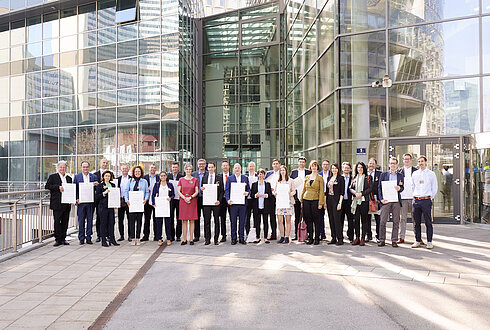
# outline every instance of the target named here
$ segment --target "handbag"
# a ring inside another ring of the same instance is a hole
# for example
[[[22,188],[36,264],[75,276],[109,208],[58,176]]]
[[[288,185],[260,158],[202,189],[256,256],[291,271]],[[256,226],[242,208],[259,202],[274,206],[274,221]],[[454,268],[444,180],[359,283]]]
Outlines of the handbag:
[[[307,233],[307,226],[304,220],[303,219],[298,227],[298,232],[297,234],[299,243],[300,242],[304,242],[306,241]]]
[[[374,196],[374,194],[372,191],[369,196],[369,213],[374,214],[378,214],[378,202]],[[370,180],[368,180],[368,185],[370,182]]]

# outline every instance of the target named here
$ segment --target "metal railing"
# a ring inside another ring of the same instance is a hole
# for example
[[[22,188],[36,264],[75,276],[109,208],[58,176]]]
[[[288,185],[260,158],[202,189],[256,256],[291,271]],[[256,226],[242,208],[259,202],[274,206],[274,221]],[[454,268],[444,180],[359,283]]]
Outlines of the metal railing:
[[[0,193],[0,254],[11,252],[17,252],[18,249],[36,243],[40,243],[44,240],[54,235],[54,224],[52,210],[49,209],[49,190],[41,189],[30,190],[7,192]],[[69,230],[77,226],[75,207],[72,205],[68,227]]]

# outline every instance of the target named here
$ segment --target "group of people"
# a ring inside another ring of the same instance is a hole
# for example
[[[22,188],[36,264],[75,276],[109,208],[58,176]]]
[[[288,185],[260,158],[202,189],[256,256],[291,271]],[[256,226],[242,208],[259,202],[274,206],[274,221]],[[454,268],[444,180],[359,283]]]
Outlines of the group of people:
[[[272,170],[257,169],[254,162],[248,163],[248,172],[243,175],[240,163],[233,164],[232,174],[229,160],[223,160],[218,175],[216,164],[199,158],[195,172],[191,164],[186,164],[181,174],[178,162],[172,163],[170,172],[163,171],[157,174],[157,166],[153,163],[145,176],[142,166],[134,166],[130,176],[128,164],[120,166],[122,175],[116,178],[108,168],[108,161],[104,158],[100,163],[102,168],[94,174],[89,173],[90,164],[85,161],[81,163],[81,172],[75,175],[73,181],[77,186],[76,194],[80,244],[92,244],[92,226],[94,210],[96,215],[97,242],[102,241],[102,246],[119,245],[117,241],[123,241],[126,215],[128,230],[128,239],[134,246],[150,239],[151,224],[153,224],[153,239],[162,245],[164,227],[167,244],[178,240],[183,245],[192,245],[200,240],[202,219],[205,245],[227,242],[227,214],[230,220],[231,245],[246,244],[250,229],[255,228],[255,245],[263,240],[267,244],[274,240],[285,244],[298,239],[305,222],[307,234],[304,238],[306,244],[319,245],[321,240],[326,240],[325,225],[325,213],[328,217],[331,237],[327,244],[344,245],[344,222],[347,217],[347,237],[352,245],[363,246],[374,238],[371,229],[371,216],[374,215],[376,226],[376,243],[381,247],[386,245],[386,226],[391,216],[393,223],[391,244],[394,248],[405,241],[407,214],[411,206],[416,242],[412,244],[413,249],[425,244],[421,237],[421,224],[423,218],[427,231],[427,248],[433,248],[432,240],[433,232],[431,214],[432,202],[437,191],[437,180],[435,174],[427,168],[427,159],[424,155],[417,158],[419,168],[412,167],[412,155],[407,153],[403,157],[403,165],[400,169],[397,158],[389,158],[389,171],[383,173],[377,169],[377,161],[373,157],[365,164],[359,161],[353,168],[349,162],[331,164],[327,159],[320,163],[313,159],[306,168],[306,157],[298,157],[298,167],[290,172],[277,158],[272,161]],[[56,246],[69,244],[65,241],[70,205],[60,203],[64,183],[72,183],[71,177],[66,174],[66,163],[62,161],[57,164],[57,173],[49,176],[46,186],[51,192],[50,208],[54,211]],[[108,192],[115,187],[120,188],[121,203],[117,210],[119,237],[116,242],[114,234],[115,209],[108,206]],[[79,183],[93,183],[95,198],[93,203],[80,203],[78,199],[78,187]],[[144,191],[144,212],[130,212],[129,205],[129,191]],[[155,217],[155,199],[159,196],[165,196],[170,205],[170,217]],[[212,204],[203,205],[203,195],[206,188],[211,189],[210,185],[216,185],[216,201]],[[232,194],[233,183],[244,184],[243,202],[237,202]],[[383,187],[395,188],[398,200],[388,200],[384,198]],[[287,198],[276,204],[279,191],[287,192]],[[295,218],[293,230],[291,221],[293,214]],[[276,234],[279,226],[279,240]]]

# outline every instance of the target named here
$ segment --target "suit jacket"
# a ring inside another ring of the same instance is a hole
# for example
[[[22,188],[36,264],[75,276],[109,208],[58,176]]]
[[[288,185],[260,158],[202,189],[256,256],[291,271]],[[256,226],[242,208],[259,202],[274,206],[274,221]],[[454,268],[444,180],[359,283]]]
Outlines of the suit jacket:
[[[218,194],[217,199],[221,203],[224,196],[224,189],[223,180],[221,176],[215,173],[214,176],[214,183],[219,185],[217,190]],[[208,184],[209,176],[209,172],[206,172],[203,177],[202,180],[202,184]]]
[[[98,183],[99,182],[102,182],[103,180],[103,178],[101,176],[103,172],[102,172],[99,170],[93,173],[94,174],[95,174],[97,178]],[[109,171],[111,170],[107,169],[105,170],[109,170]]]
[[[328,183],[332,177],[330,174],[327,180],[327,189],[325,193],[326,195],[327,200],[330,198],[334,198],[337,204],[340,199],[340,196],[343,196],[345,191],[345,181],[343,176],[337,175],[336,180],[335,178],[335,183],[333,186],[333,191],[334,195],[332,196],[328,194],[329,190],[328,185]]]
[[[62,181],[60,176],[57,172],[49,176],[47,181],[45,185],[45,189],[50,190],[50,209],[55,210],[60,210],[72,208],[69,204],[61,204],[61,196],[62,194],[58,188],[62,185]],[[66,174],[66,179],[67,183],[72,183],[72,178]]]
[[[374,175],[374,179],[372,183],[372,191],[375,196],[378,197],[378,191],[379,179],[381,175],[382,172],[376,169],[375,170]],[[379,201],[379,198],[378,199]]]
[[[345,186],[347,186],[347,194],[348,198],[347,199],[348,201],[352,201],[352,193],[349,188],[352,182],[353,177],[350,173],[349,176],[346,178],[344,178],[343,174],[342,176],[344,180],[344,185],[345,183],[344,189],[345,191]],[[345,197],[344,195],[344,200],[346,200]]]
[[[116,186],[121,187],[121,184],[122,176],[119,176],[117,179],[118,185]],[[131,179],[131,177],[128,173],[128,178]]]
[[[223,186],[225,189],[226,184],[224,178],[224,174],[222,173],[217,175],[219,176],[217,177],[220,177],[222,182],[223,182]],[[228,205],[224,194],[223,197],[221,201],[222,206],[223,204]],[[228,173],[228,178],[234,174],[232,174]]]
[[[169,172],[171,173],[167,173],[167,182],[168,182],[172,180],[173,180],[173,173]],[[179,172],[178,171],[177,176],[175,180],[177,180],[177,181],[181,178],[185,176],[181,173]]]
[[[250,174],[248,171],[245,175],[248,177],[246,178],[250,178]],[[251,198],[252,199],[250,195],[246,198],[250,201],[249,202],[251,202]],[[249,203],[248,207],[249,206],[250,208],[254,208],[253,207],[252,203]],[[256,171],[253,176],[254,177],[258,177],[258,175]],[[252,184],[249,179],[249,183],[250,189]]]
[[[155,205],[155,197],[158,197],[159,193],[159,189],[161,185],[161,181],[157,182],[153,188],[152,192],[151,201],[151,205]],[[167,183],[168,191],[168,197],[172,198],[170,199],[172,200],[175,196],[175,194],[174,189],[172,185]]]
[[[144,175],[144,179],[148,182],[148,185],[150,185],[150,176],[151,175],[148,174]],[[158,174],[155,174],[156,179],[156,183],[159,182],[160,182],[160,178]]]
[[[399,169],[398,172],[399,174],[400,172],[403,176],[404,178],[405,176],[405,167],[403,167]],[[417,168],[412,166],[411,168],[411,172],[412,174],[419,169],[417,169]]]
[[[364,184],[362,194],[363,198],[364,196],[367,203],[369,200],[369,194],[374,191],[373,190],[374,184],[371,177],[372,176],[366,175],[364,180]],[[355,177],[353,177],[352,180],[350,187],[351,192],[354,199],[354,196],[356,188],[356,181],[357,181]]]
[[[191,174],[191,176],[198,179],[199,181],[199,171],[193,171]],[[199,183],[199,191],[198,196],[201,197],[202,195],[202,191],[200,189],[202,185],[202,181],[200,182]],[[204,176],[207,172],[205,169],[203,177],[204,179]]]
[[[290,178],[292,179],[296,179],[298,176],[299,170],[297,169],[295,169],[291,171]],[[300,202],[296,192],[294,196],[294,201],[299,203]],[[311,171],[305,168],[305,176],[311,174]]]
[[[389,181],[390,179],[390,172],[383,172],[380,177],[379,185],[378,187],[378,191],[379,201],[383,200],[382,184],[380,183],[383,181]],[[402,173],[396,172],[397,178],[397,185],[401,188],[398,192],[398,198],[400,205],[402,204],[401,193],[404,189],[404,178]],[[378,205],[382,206],[385,204],[381,203]]]
[[[274,212],[274,205],[271,198],[272,194],[272,189],[270,184],[271,183],[263,181],[265,182],[265,192],[268,196],[268,198],[264,198],[264,212],[268,214],[273,214]],[[258,212],[258,198],[255,196],[258,192],[258,182],[254,182],[252,185],[250,193],[252,199],[251,201],[254,212]]]
[[[230,199],[230,197],[231,183],[235,183],[237,182],[235,174],[229,176],[226,183],[225,192],[225,196],[227,203]],[[241,183],[246,183],[245,190],[246,192],[250,193],[250,190],[248,178],[246,175],[241,174],[241,175],[240,179]],[[245,198],[245,205],[247,205],[247,198]]]
[[[84,183],[83,174],[82,172],[77,174],[74,177],[73,183],[76,184],[76,198],[78,201],[79,197],[79,183]],[[90,182],[100,182],[95,174],[89,173],[89,178]],[[94,187],[94,193],[96,190],[94,185]]]
[[[108,208],[108,194],[104,195],[103,193],[105,190],[105,183],[101,182],[96,188],[95,197],[96,202],[98,203],[98,207],[101,208]],[[115,187],[115,185],[111,183],[110,182],[110,187]]]

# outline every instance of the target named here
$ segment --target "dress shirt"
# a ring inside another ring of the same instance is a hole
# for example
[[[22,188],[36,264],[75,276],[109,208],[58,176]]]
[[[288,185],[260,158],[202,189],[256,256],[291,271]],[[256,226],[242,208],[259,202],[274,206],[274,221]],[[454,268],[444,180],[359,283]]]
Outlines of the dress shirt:
[[[435,176],[434,172],[426,168],[424,171],[420,169],[414,172],[412,176],[413,188],[414,186],[413,195],[415,197],[425,197],[430,196],[432,200],[437,192],[438,187],[436,175]]]
[[[172,174],[172,180],[177,180],[177,178],[178,174]]]
[[[348,177],[349,176],[343,175],[345,182],[344,199],[344,200],[348,200],[348,189],[351,182],[350,181],[348,185],[347,183]]]
[[[370,175],[372,177],[372,181],[374,182],[375,176],[375,171],[377,170],[370,171],[368,170],[369,177]]]
[[[66,175],[67,174],[63,175],[62,175],[58,172],[59,175],[61,179],[62,183],[63,184],[67,184]]]
[[[397,174],[395,171],[395,174],[391,173],[391,170],[389,176],[389,181],[397,181]]]
[[[322,175],[324,182],[324,191],[328,190],[327,189],[328,179],[327,181],[328,177],[328,170],[327,172],[323,172]]]
[[[228,173],[223,173],[223,182],[224,186],[226,186],[227,178],[231,175]]]
[[[298,172],[298,176],[299,178],[300,176],[303,181],[305,177],[305,169],[301,170],[299,169],[297,170]]]
[[[407,169],[407,167],[404,167],[404,171],[405,177],[411,177],[412,175],[412,168],[410,165]]]
[[[155,184],[156,184],[157,178],[156,174],[152,176],[151,175],[150,173],[149,177],[149,181],[150,185],[149,186],[150,194],[152,190]]]
[[[215,174],[209,174],[208,180],[208,184],[214,184],[214,178]]]
[[[83,178],[83,182],[86,183],[90,183],[90,178],[89,174],[86,175],[82,173]]]
[[[237,176],[238,175],[234,175],[236,176],[236,180],[237,183],[241,183],[241,174]]]
[[[125,191],[127,186],[129,183],[129,175],[127,176],[122,176],[121,180],[120,189],[120,197],[123,198],[124,196],[124,191]]]
[[[198,172],[199,184],[198,196],[202,196],[202,190],[201,192],[202,183],[202,179],[205,173],[206,172]]]
[[[259,181],[258,184],[258,193],[262,195],[266,194],[265,193],[265,181],[261,183]],[[264,205],[265,201],[264,197],[259,197],[258,200],[258,208],[260,209],[264,209]]]

